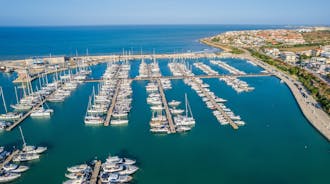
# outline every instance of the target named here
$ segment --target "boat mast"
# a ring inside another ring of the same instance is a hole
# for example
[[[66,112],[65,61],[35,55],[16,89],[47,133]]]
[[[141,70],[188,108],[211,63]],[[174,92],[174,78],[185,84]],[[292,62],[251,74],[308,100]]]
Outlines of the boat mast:
[[[192,110],[191,109],[190,104],[188,100],[188,97],[187,99],[187,103],[189,112],[192,118],[193,118]]]
[[[18,98],[16,85],[15,87],[14,90],[15,88],[15,93],[17,104],[19,103]]]
[[[22,131],[21,126],[19,126],[20,133],[23,141],[23,147],[27,146],[26,145],[26,142]]]
[[[6,114],[8,112],[7,109],[6,105],[3,91],[2,87],[0,87],[1,91],[1,94],[3,102],[4,107]]]
[[[185,107],[186,117],[188,117],[188,113],[187,100],[187,94],[185,92]]]

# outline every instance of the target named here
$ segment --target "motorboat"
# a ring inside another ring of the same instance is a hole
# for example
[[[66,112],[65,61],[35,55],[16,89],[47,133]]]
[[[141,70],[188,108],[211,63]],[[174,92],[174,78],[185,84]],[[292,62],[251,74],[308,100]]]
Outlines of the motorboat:
[[[100,178],[101,182],[110,183],[124,183],[128,182],[132,180],[132,177],[128,175],[124,175],[116,174],[112,173],[102,172],[100,176]]]
[[[88,169],[89,168],[91,167],[86,164],[79,164],[81,165],[77,165],[67,168],[67,171],[73,173],[77,173],[82,172]]]
[[[169,105],[170,106],[174,107],[180,105],[181,103],[182,102],[178,101],[173,100],[168,103]]]
[[[39,155],[35,153],[21,153],[19,154],[15,157],[13,159],[14,162],[22,162],[35,160],[39,159],[40,155]]]
[[[0,183],[5,183],[10,182],[20,177],[22,175],[18,173],[3,172],[5,173],[0,173]]]
[[[136,163],[136,162],[137,161],[126,158],[121,158],[117,156],[109,156],[106,160],[106,162],[110,163],[123,164],[128,165],[132,165]]]
[[[33,117],[50,117],[51,115],[54,111],[51,109],[46,109],[42,107],[39,108],[35,109],[34,109],[31,114],[30,116]]]

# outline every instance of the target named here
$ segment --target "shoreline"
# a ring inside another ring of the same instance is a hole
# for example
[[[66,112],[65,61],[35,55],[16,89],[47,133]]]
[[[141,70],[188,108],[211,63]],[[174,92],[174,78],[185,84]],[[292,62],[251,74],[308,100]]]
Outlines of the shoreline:
[[[243,50],[246,52],[243,54],[234,54],[230,53],[234,58],[238,58],[252,61],[260,67],[274,74],[274,76],[285,82],[285,83],[294,97],[302,113],[311,125],[325,138],[330,142],[330,118],[326,112],[319,108],[317,108],[310,103],[317,104],[316,100],[312,96],[308,94],[306,100],[302,95],[299,90],[294,84],[300,84],[300,82],[285,74],[276,68],[252,56],[249,51]],[[226,47],[215,44],[211,44],[208,46],[219,48],[221,49]],[[209,42],[205,41],[201,43],[208,44]]]

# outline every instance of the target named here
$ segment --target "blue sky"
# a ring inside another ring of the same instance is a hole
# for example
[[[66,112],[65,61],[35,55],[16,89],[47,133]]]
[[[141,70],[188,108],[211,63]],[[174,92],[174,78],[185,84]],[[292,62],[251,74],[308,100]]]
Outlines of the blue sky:
[[[100,25],[123,24],[325,24],[330,25],[330,0],[263,0],[0,0],[0,26],[13,25],[13,26],[26,25]]]

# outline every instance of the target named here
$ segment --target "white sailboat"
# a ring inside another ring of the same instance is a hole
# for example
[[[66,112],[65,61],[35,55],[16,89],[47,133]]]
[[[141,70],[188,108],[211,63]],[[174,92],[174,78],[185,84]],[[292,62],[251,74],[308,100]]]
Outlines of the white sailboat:
[[[2,87],[0,87],[2,99],[5,111],[5,114],[0,114],[0,120],[7,121],[15,121],[21,118],[22,116],[22,114],[20,113],[12,112],[8,112],[5,100],[3,91]]]
[[[174,116],[174,121],[177,126],[191,126],[195,125],[195,118],[194,120],[193,116],[188,99],[186,93],[185,96],[185,107],[186,107],[185,111],[185,115],[179,115],[175,117]]]

